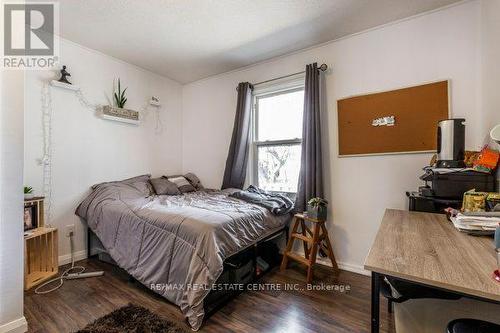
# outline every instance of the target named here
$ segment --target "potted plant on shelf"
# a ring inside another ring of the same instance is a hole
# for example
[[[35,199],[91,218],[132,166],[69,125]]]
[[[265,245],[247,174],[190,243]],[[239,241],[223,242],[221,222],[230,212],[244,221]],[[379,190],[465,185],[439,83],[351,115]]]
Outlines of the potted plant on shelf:
[[[122,92],[121,87],[121,82],[118,78],[118,83],[117,90],[114,89],[113,96],[114,104],[116,104],[116,107],[109,105],[103,107],[103,115],[105,119],[114,120],[135,124],[139,124],[139,112],[137,111],[129,110],[124,108],[127,100],[125,93],[127,89],[126,87]]]
[[[127,103],[127,97],[124,95],[128,88],[122,89],[120,79],[118,79],[118,90],[114,89],[113,94],[113,100],[116,107],[111,105],[107,105],[103,107],[103,115],[104,119],[113,120],[124,122],[137,125],[139,124],[139,112],[131,110],[125,109],[125,103]]]
[[[27,199],[32,199],[34,197],[33,192],[33,188],[30,186],[24,186],[24,198]]]
[[[124,108],[125,105],[127,101],[127,98],[125,97],[125,93],[128,88],[125,88],[122,92],[121,89],[121,83],[119,78],[118,80],[118,91],[114,93],[114,97],[116,104],[118,108]]]
[[[325,199],[317,197],[313,198],[308,201],[307,212],[307,216],[315,219],[324,221],[327,217],[327,207],[328,203]]]

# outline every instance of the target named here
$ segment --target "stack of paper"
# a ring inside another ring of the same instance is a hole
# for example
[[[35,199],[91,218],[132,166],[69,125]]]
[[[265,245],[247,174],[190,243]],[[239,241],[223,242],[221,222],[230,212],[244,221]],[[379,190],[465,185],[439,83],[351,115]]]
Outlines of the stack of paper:
[[[483,231],[494,231],[500,224],[500,217],[475,216],[471,215],[464,215],[460,213],[455,217],[450,218],[452,222],[456,228],[462,231],[470,231],[474,230]]]

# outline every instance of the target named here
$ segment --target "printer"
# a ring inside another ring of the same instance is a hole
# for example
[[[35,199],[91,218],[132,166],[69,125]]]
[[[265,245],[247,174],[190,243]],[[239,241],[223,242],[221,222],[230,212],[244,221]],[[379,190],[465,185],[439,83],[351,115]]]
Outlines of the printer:
[[[493,192],[495,189],[495,179],[493,175],[472,170],[451,168],[424,168],[425,173],[420,178],[427,185],[419,187],[419,193],[423,196],[427,197],[446,198],[451,198],[462,199],[464,193],[472,189],[474,189],[479,192]]]
[[[436,213],[444,213],[444,209],[449,207],[460,209],[462,205],[463,194],[472,189],[482,192],[493,192],[495,189],[495,179],[493,175],[465,169],[451,168],[439,168],[425,167],[423,175],[419,178],[424,181],[425,185],[419,187],[418,191],[412,192],[406,192],[409,199],[409,210]]]

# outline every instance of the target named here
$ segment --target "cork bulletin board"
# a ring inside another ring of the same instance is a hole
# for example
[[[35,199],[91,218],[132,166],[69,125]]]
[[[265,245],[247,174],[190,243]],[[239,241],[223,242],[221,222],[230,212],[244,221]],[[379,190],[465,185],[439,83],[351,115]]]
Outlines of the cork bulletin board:
[[[368,155],[424,152],[437,151],[437,125],[438,121],[449,118],[449,81],[440,81],[401,89],[346,98],[338,100],[338,124],[339,156]]]

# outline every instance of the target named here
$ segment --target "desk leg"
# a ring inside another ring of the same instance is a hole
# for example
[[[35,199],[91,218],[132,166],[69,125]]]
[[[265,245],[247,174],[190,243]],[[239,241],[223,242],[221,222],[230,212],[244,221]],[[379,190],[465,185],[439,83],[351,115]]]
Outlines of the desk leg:
[[[380,315],[380,276],[377,272],[372,272],[371,275],[371,333],[379,333]]]

